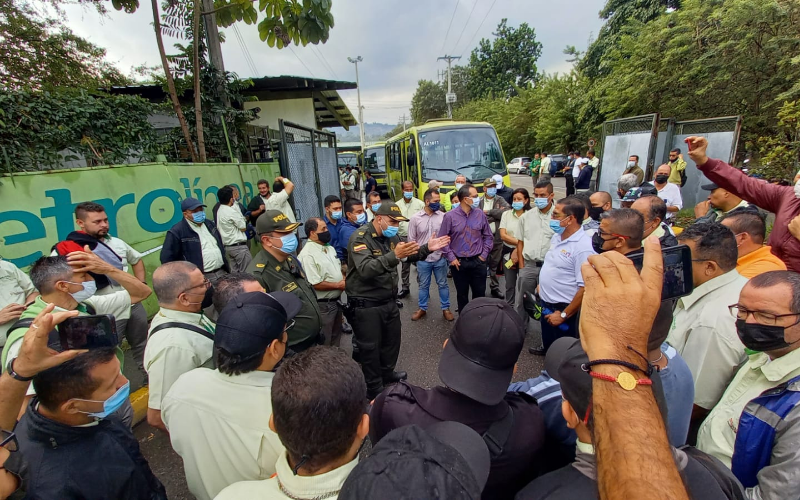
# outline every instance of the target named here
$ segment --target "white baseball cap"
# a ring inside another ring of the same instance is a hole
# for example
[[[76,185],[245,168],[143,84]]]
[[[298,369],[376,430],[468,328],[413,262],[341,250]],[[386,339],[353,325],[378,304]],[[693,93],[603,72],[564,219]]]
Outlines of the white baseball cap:
[[[492,175],[492,180],[496,182],[496,186],[498,189],[502,188],[503,184],[503,178],[501,175],[497,174],[493,176]]]

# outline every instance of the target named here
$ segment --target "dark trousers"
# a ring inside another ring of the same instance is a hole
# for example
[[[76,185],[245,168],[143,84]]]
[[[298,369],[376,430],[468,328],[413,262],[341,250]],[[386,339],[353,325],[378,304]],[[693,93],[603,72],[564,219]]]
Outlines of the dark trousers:
[[[499,237],[499,228],[497,234],[495,237],[493,248],[489,255],[487,262],[489,270],[489,283],[491,291],[500,291],[499,280],[497,274],[497,269],[501,262],[504,249],[504,245],[502,241]]]
[[[565,330],[561,325],[557,326],[553,326],[547,321],[545,313],[541,316],[541,333],[544,351],[547,351],[554,341],[562,337],[568,337],[579,338],[578,329],[578,324],[579,314],[576,314],[566,319],[562,325],[567,325]],[[541,303],[543,307],[552,311],[563,311],[570,304],[566,303],[550,303],[543,301]]]
[[[384,384],[394,372],[399,354],[401,342],[401,322],[398,308],[395,302],[391,300],[385,304],[373,307],[355,308],[352,326],[354,333],[354,341],[358,350],[358,360],[361,365],[368,391],[375,392],[382,390]]]
[[[487,263],[480,260],[478,256],[459,258],[460,264],[460,270],[451,265],[452,275],[456,290],[457,296],[458,312],[462,311],[469,301],[469,292],[471,288],[473,299],[484,297],[486,291]]]
[[[321,312],[322,328],[322,334],[324,337],[324,345],[339,347],[340,343],[340,339],[342,332],[342,310],[337,299],[332,301],[319,301],[318,304]]]
[[[566,175],[565,173],[566,187],[566,195],[569,196],[576,193],[575,192],[574,179],[572,175],[572,173],[567,173]]]
[[[134,360],[141,373],[146,374],[143,362],[144,352],[147,340],[148,330],[148,325],[147,314],[142,303],[132,304],[130,314],[130,318],[126,320],[117,320],[116,325],[117,331],[120,338],[124,336],[130,345]]]

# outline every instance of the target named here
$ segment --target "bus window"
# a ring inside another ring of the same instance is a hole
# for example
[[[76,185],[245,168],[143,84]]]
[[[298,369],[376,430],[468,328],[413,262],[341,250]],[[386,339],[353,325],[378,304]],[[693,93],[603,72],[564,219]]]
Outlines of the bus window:
[[[472,181],[478,183],[496,174],[506,175],[506,170],[495,131],[488,127],[473,127],[469,128],[453,128],[427,131],[419,134],[420,165],[424,182],[434,179],[451,184],[460,173]]]
[[[372,148],[368,149],[364,160],[366,168],[372,173],[386,173],[385,151],[383,147],[378,148]]]

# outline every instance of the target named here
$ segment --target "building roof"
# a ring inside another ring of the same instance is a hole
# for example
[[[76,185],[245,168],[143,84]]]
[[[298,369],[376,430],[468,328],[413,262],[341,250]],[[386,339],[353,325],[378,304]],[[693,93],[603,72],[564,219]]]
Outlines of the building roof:
[[[254,96],[259,100],[276,100],[306,98],[313,98],[316,119],[318,128],[343,127],[347,130],[358,123],[354,116],[342,99],[337,91],[356,89],[358,85],[354,82],[318,79],[299,76],[282,75],[274,77],[251,78],[253,86],[243,90],[242,94],[246,96]],[[160,85],[145,84],[129,86],[111,87],[108,91],[113,94],[137,95],[152,101],[162,101],[169,97]],[[183,99],[193,99],[193,93],[191,89],[184,92]]]

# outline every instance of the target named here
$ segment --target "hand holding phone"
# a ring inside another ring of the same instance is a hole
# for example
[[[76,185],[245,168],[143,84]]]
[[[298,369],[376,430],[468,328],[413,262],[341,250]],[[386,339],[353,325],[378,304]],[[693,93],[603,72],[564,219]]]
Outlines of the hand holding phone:
[[[116,329],[115,318],[111,315],[87,315],[67,319],[59,326],[58,331],[62,350],[89,349],[94,349],[108,347],[118,347],[119,339]]]
[[[673,247],[669,247],[662,249],[662,253],[664,270],[664,276],[661,301],[678,298],[688,295],[693,291],[692,264],[691,251],[687,245],[678,245]],[[640,253],[629,257],[633,262],[637,270],[641,272],[643,264],[644,253]]]

